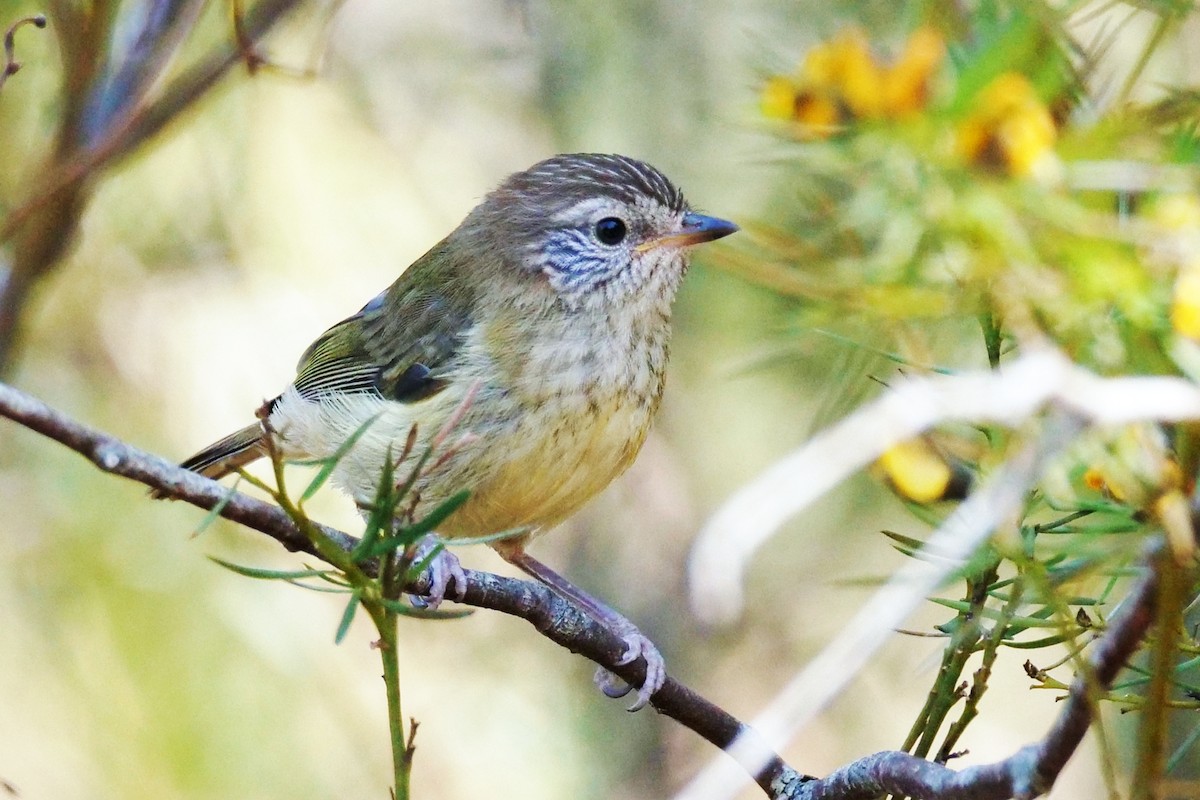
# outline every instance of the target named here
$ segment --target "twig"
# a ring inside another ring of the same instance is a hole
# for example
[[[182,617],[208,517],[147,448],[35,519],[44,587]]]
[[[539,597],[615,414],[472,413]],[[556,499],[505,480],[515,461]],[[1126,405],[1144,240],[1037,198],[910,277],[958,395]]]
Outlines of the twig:
[[[652,700],[652,706],[723,749],[753,741],[755,758],[742,763],[766,765],[753,771],[755,780],[769,797],[781,800],[847,800],[889,793],[935,800],[998,800],[1011,797],[1027,800],[1049,789],[1077,748],[1095,715],[1093,696],[1108,687],[1154,623],[1159,576],[1156,563],[1167,556],[1158,541],[1147,560],[1151,563],[1110,621],[1106,634],[1097,641],[1088,660],[1090,669],[1079,672],[1071,687],[1062,712],[1045,737],[1002,761],[956,771],[902,752],[883,752],[855,761],[821,780],[797,773],[759,741],[752,729],[670,677]],[[27,395],[0,382],[0,414],[87,457],[102,470],[135,480],[208,510],[226,499],[221,515],[271,536],[289,549],[316,554],[312,545],[279,508],[236,492],[81,424]],[[550,640],[609,669],[636,686],[644,677],[645,663],[619,664],[626,643],[567,601],[539,584],[468,570],[464,603],[524,618]],[[322,530],[347,551],[352,548],[356,538],[323,526]],[[405,588],[420,595],[429,588],[419,581]]]
[[[740,613],[743,600],[742,579],[751,556],[782,524],[853,473],[869,465],[893,445],[950,421],[987,422],[1016,427],[1054,405],[1094,425],[1117,425],[1146,420],[1169,422],[1200,419],[1200,389],[1192,381],[1168,376],[1102,377],[1076,364],[1059,351],[1044,347],[1025,353],[996,370],[906,380],[817,436],[736,492],[710,520],[697,539],[689,564],[690,592],[693,609],[711,623],[729,622]]]
[[[1093,695],[1108,688],[1154,622],[1159,579],[1158,563],[1164,556],[1161,542],[1156,543],[1149,556],[1147,569],[1109,622],[1108,631],[1097,641],[1088,660],[1090,669],[1082,671],[1074,680],[1061,713],[1043,739],[998,762],[956,770],[897,751],[882,752],[851,763],[825,778],[798,785],[794,793],[783,795],[791,800],[845,800],[889,794],[935,800],[1029,800],[1048,791],[1080,744],[1095,715]]]
[[[837,696],[916,607],[971,556],[996,528],[1020,508],[1029,490],[1042,474],[1046,464],[1066,447],[1079,432],[1082,420],[1071,414],[1060,412],[1049,415],[1040,433],[1034,436],[948,517],[926,542],[926,549],[944,557],[931,566],[918,559],[910,559],[857,612],[836,637],[789,682],[766,709],[751,721],[752,729],[761,732],[769,745],[788,740]],[[677,800],[709,800],[733,796],[744,780],[726,768],[722,761],[714,761],[677,796]],[[742,743],[736,742],[732,749],[738,750]]]
[[[0,72],[0,88],[1,90],[9,77],[19,71],[22,65],[15,58],[15,34],[23,26],[30,24],[40,29],[45,29],[47,22],[46,16],[39,14],[20,19],[9,27],[4,36],[3,43],[5,58],[4,68]]]
[[[14,388],[0,382],[0,414],[83,455],[103,471],[131,479],[202,508],[211,509],[227,499],[219,514],[271,537],[289,549],[321,557],[313,545],[280,508],[240,493],[75,421]],[[645,660],[621,664],[627,644],[584,612],[543,585],[465,569],[467,584],[463,603],[524,618],[550,640],[601,665],[633,685],[641,685],[645,675]],[[752,732],[739,720],[670,677],[652,699],[652,705],[661,713],[679,722],[721,749],[738,739],[743,742],[756,740]],[[794,784],[802,778],[761,743],[753,755],[755,781],[772,797],[772,785]],[[320,525],[320,530],[348,553],[358,540],[343,532]],[[429,586],[421,579],[405,587],[410,593],[426,595]],[[364,571],[374,575],[378,564],[369,562],[362,564]]]
[[[89,83],[95,63],[79,64],[68,58],[68,73],[79,72],[66,82],[77,91],[63,98],[68,107],[63,127],[59,131],[52,161],[30,196],[8,214],[0,228],[0,243],[15,241],[13,263],[0,272],[0,375],[11,365],[16,349],[18,332],[26,299],[36,282],[51,271],[75,233],[81,211],[89,196],[89,181],[114,162],[138,148],[206,94],[234,64],[239,63],[241,55],[236,44],[228,43],[218,46],[175,79],[151,101],[118,104],[121,113],[106,116],[103,129],[89,130],[84,148],[81,115],[89,100],[80,87]],[[303,0],[261,0],[243,16],[243,33],[252,41],[261,37]],[[143,75],[137,80],[140,87],[148,86],[157,76]],[[65,13],[73,6],[60,3],[60,12]],[[160,66],[166,63],[165,53],[157,59]]]

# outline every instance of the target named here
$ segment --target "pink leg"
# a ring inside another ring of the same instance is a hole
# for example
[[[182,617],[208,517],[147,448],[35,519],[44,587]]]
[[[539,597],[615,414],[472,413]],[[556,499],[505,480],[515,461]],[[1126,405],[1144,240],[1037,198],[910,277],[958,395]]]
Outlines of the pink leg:
[[[495,548],[504,559],[562,596],[578,604],[587,614],[622,638],[628,647],[619,663],[627,664],[642,656],[647,665],[645,682],[638,691],[636,700],[628,710],[636,711],[648,705],[652,696],[664,684],[666,677],[665,663],[656,646],[638,630],[636,626],[621,614],[576,586],[548,566],[526,553],[523,547],[510,545]],[[602,666],[597,672],[595,680],[598,686],[606,695],[614,698],[626,695],[632,688]]]

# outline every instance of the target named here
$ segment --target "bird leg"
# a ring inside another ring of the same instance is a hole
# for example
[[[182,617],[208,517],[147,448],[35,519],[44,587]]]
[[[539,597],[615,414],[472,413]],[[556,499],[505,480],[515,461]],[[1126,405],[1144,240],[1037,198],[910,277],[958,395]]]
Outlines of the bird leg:
[[[446,598],[451,579],[453,579],[454,590],[452,599],[460,601],[464,598],[467,584],[465,573],[457,556],[443,545],[425,567],[423,571],[428,577],[429,591],[427,596],[409,595],[411,603],[416,607],[436,610]],[[424,536],[414,544],[408,554],[411,564],[419,564],[423,561],[430,558],[430,554],[444,542],[437,535],[432,533]]]
[[[635,701],[628,710],[637,711],[649,704],[651,697],[664,684],[666,677],[665,662],[657,647],[627,618],[589,594],[537,559],[529,555],[522,547],[510,545],[495,548],[501,557],[562,596],[578,605],[590,616],[622,639],[628,647],[618,663],[629,664],[640,656],[646,660],[646,676]],[[599,667],[594,680],[605,695],[615,698],[624,697],[633,688],[605,668]]]

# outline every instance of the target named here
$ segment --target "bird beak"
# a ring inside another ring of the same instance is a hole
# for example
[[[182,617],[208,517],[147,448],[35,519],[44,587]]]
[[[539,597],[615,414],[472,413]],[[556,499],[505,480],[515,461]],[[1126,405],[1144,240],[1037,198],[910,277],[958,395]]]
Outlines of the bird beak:
[[[644,243],[635,248],[637,252],[643,252],[665,246],[672,247],[688,247],[722,238],[738,231],[739,226],[729,221],[692,212],[684,215],[679,231]]]

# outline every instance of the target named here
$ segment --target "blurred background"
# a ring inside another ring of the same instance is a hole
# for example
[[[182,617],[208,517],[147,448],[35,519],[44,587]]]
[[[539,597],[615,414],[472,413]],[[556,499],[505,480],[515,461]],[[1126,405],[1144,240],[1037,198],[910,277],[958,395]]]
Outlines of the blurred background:
[[[149,450],[177,459],[252,419],[255,407],[289,383],[299,353],[327,326],[352,313],[454,226],[503,177],[557,151],[615,151],[647,160],[675,179],[696,207],[737,221],[772,220],[780,187],[796,178],[758,112],[762,77],[792,67],[808,47],[852,21],[868,24],[882,42],[901,42],[916,12],[888,3],[705,0],[693,3],[351,0],[294,14],[268,38],[264,52],[285,71],[235,69],[201,103],[100,179],[63,264],[34,290],[11,381],[65,412]],[[149,501],[142,486],[104,475],[67,450],[9,424],[0,426],[0,776],[24,798],[386,798],[390,765],[382,687],[370,626],[361,617],[340,647],[333,644],[341,599],[233,575],[206,557],[279,568],[302,562],[262,536],[221,523],[193,538],[203,513],[184,504]],[[885,527],[917,536],[926,530],[868,475],[852,479],[760,552],[751,570],[746,616],[730,630],[705,630],[687,613],[683,575],[690,539],[710,512],[738,486],[877,388],[866,376],[895,374],[881,357],[794,329],[798,302],[755,288],[702,250],[679,298],[668,390],[655,432],[631,471],[532,552],[627,614],[662,648],[672,674],[742,719],[749,719],[844,624],[878,579],[903,562],[878,531]],[[691,732],[646,710],[633,716],[592,688],[592,665],[555,647],[521,621],[480,611],[464,621],[401,623],[404,712],[419,720],[414,797],[661,798],[682,785],[717,752]],[[940,641],[897,636],[844,696],[782,752],[797,769],[820,775],[860,755],[899,746],[935,675]],[[60,60],[55,33],[27,28],[16,39],[23,68],[0,91],[0,198],[10,212],[42,176],[59,105]],[[981,717],[967,733],[965,763],[997,759],[1043,734],[1057,708],[1047,693],[1029,693],[1019,654],[1003,655]],[[1104,786],[1091,749],[1075,760],[1053,796],[1100,796]],[[231,35],[228,7],[210,3],[197,22],[183,58]],[[360,523],[347,500],[329,490],[312,509],[319,519],[353,532]],[[481,546],[459,552],[468,567],[504,572],[499,558]],[[1195,66],[1178,51],[1154,69],[1180,83]],[[41,9],[34,3],[0,0],[0,26]],[[962,330],[948,323],[942,353],[954,353]]]

